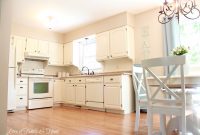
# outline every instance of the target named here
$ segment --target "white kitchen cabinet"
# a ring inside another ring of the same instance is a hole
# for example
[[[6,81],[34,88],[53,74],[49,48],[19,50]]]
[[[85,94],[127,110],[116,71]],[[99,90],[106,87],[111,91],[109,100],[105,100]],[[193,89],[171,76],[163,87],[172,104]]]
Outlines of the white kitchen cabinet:
[[[98,34],[97,33],[96,40],[97,44],[96,49],[96,56],[97,60],[104,60],[109,59],[110,55],[109,57],[109,49],[110,51],[109,46],[110,42],[109,37],[109,31],[105,32],[102,33]]]
[[[106,109],[107,110],[116,110],[120,111],[125,114],[133,112],[135,108],[134,107],[134,93],[132,84],[132,80],[131,75],[125,74],[121,75],[109,76],[104,76],[104,106]]]
[[[28,53],[34,54],[38,53],[38,40],[37,39],[27,38],[26,50],[24,50]]]
[[[72,65],[73,63],[73,42],[68,43],[64,44],[64,65]]]
[[[85,78],[67,78],[65,81],[65,83],[64,94],[63,94],[65,98],[64,97],[64,102],[67,103],[77,105],[85,105]]]
[[[26,109],[26,108],[28,104],[28,97],[27,99],[28,95],[28,78],[16,78],[16,106],[17,110]]]
[[[76,87],[76,100],[75,100],[77,105],[85,105],[85,84],[77,84],[75,85]]]
[[[62,103],[63,101],[64,96],[63,98],[64,84],[65,83],[64,80],[54,80],[54,93],[53,100],[54,98],[54,103]]]
[[[125,27],[120,27],[122,28],[118,28],[110,31],[110,57],[113,58],[124,57],[128,56],[128,51],[127,36],[127,28]]]
[[[66,96],[65,94],[66,98],[64,99],[66,103],[75,104],[76,95],[76,91],[75,86],[74,84],[66,84],[65,87],[65,92]]]
[[[21,63],[25,61],[24,55],[26,44],[26,38],[25,37],[13,36],[12,39],[13,37],[13,42],[16,48],[16,61],[17,63]]]
[[[38,49],[39,55],[43,56],[47,56],[48,58],[49,54],[49,43],[50,42],[46,41],[39,40],[38,43]]]
[[[121,96],[122,98],[121,93],[121,86],[117,84],[111,85],[113,84],[105,84],[104,89],[104,95],[105,107],[108,108],[118,109],[122,109],[122,105]]]
[[[61,44],[53,42],[49,42],[49,55],[50,53],[49,65],[62,66],[63,66],[63,44]]]
[[[37,55],[39,56],[43,56],[48,57],[49,55],[49,43],[48,41],[44,41],[31,38],[27,38],[26,51],[28,53],[33,54],[37,56]]]
[[[119,58],[124,58],[126,57],[131,59],[134,60],[134,35],[133,28],[129,26],[124,26],[119,28],[118,28],[105,32],[97,34],[97,48],[96,52],[97,56],[97,60],[100,61]]]

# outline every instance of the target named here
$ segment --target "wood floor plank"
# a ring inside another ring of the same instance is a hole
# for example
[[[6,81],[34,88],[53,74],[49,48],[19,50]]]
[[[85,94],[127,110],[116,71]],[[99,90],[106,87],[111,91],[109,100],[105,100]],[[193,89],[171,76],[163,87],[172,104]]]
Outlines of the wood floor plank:
[[[28,112],[24,111],[20,112],[10,113],[9,112],[7,120],[8,124],[7,126],[9,135],[45,135],[147,135],[147,127],[145,123],[146,118],[146,114],[144,112],[141,116],[140,132],[134,134],[135,113],[125,115],[109,113],[95,111],[76,108],[66,107],[53,107],[55,108],[40,109],[28,111]],[[52,133],[47,131],[52,130]],[[34,134],[30,133],[31,131],[34,133]],[[23,129],[24,130],[23,134],[22,133]],[[41,131],[41,133],[38,132]]]

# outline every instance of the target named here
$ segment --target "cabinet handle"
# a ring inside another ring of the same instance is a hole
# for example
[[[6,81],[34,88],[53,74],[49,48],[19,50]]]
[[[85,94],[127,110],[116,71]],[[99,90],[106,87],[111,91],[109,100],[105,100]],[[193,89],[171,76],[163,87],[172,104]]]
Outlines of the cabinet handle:
[[[75,86],[74,84],[73,86]]]
[[[105,84],[104,86],[106,86]]]
[[[113,78],[110,78],[111,81],[113,81]]]
[[[19,98],[21,100],[24,98]]]
[[[78,81],[81,82],[81,80]]]
[[[22,82],[24,81],[19,81]]]
[[[23,87],[19,87],[22,89],[23,89]]]

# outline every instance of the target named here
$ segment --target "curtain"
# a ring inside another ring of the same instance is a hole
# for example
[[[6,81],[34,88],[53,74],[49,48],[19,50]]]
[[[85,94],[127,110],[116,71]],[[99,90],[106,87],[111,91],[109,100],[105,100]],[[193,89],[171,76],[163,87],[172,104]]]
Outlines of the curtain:
[[[179,25],[178,20],[175,16],[171,21],[165,24],[163,24],[163,38],[164,44],[163,42],[164,48],[164,56],[169,56],[171,55],[171,51],[174,50],[172,49],[180,45],[180,40]],[[168,73],[169,73],[169,67],[165,69],[165,74]]]

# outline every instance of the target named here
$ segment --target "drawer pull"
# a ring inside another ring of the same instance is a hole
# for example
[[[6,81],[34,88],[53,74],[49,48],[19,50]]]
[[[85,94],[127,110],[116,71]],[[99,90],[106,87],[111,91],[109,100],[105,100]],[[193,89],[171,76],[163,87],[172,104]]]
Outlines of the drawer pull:
[[[23,87],[19,87],[22,89],[23,89]]]
[[[24,98],[19,98],[21,100]]]
[[[78,81],[81,82],[81,80]]]
[[[71,82],[71,80],[68,81]]]
[[[19,81],[22,82],[24,81]]]
[[[113,81],[113,78],[110,78],[111,81]]]

